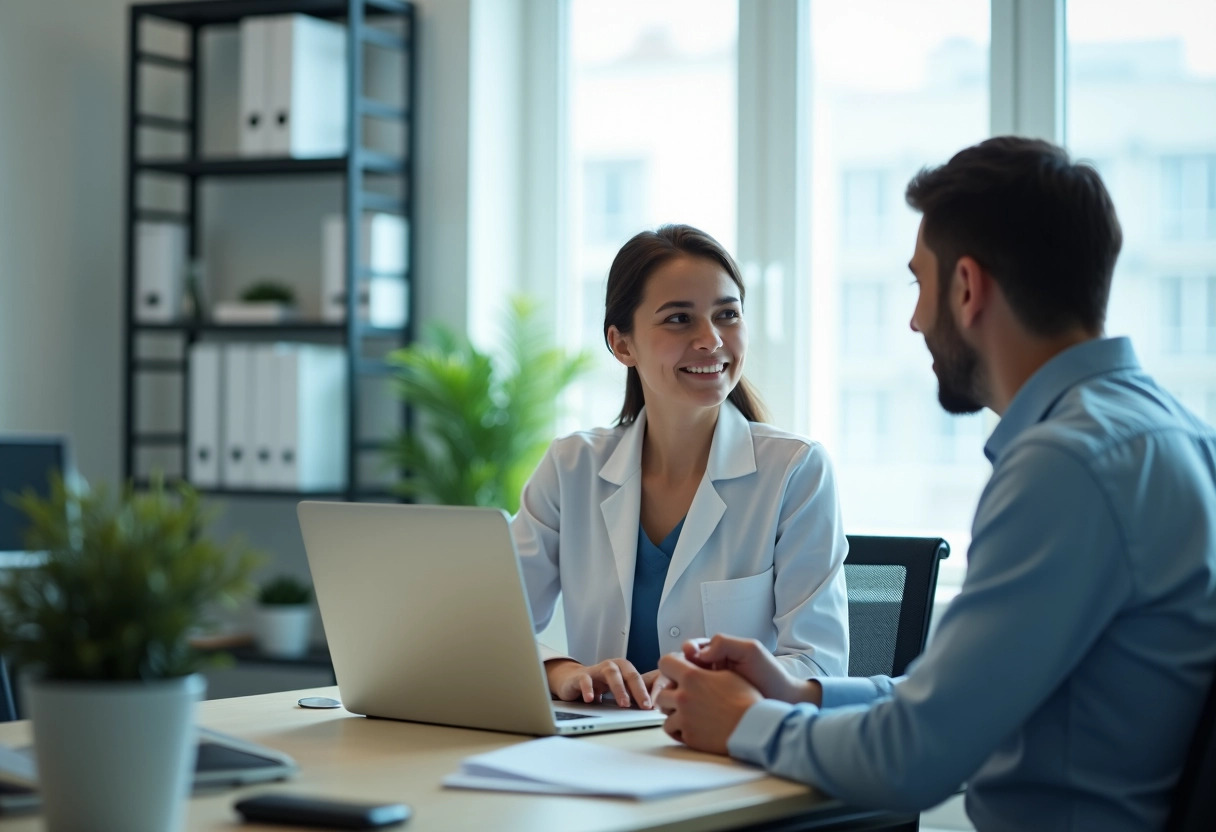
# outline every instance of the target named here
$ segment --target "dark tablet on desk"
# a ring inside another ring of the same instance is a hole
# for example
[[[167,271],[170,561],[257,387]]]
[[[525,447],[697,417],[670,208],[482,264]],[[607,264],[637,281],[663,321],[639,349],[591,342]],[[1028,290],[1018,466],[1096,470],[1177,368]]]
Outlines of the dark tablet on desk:
[[[297,765],[290,756],[277,750],[205,728],[198,728],[199,739],[193,783],[195,791],[287,779],[296,773]],[[39,808],[39,799],[36,788],[0,779],[0,815]]]

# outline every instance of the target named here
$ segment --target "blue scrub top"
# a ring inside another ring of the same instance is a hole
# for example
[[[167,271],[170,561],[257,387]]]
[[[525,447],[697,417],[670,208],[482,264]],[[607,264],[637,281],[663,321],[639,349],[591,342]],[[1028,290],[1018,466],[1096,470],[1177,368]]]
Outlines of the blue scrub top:
[[[632,598],[631,619],[627,645],[626,659],[642,674],[655,669],[660,656],[657,626],[657,613],[666,575],[684,523],[683,518],[657,546],[649,539],[640,523]]]

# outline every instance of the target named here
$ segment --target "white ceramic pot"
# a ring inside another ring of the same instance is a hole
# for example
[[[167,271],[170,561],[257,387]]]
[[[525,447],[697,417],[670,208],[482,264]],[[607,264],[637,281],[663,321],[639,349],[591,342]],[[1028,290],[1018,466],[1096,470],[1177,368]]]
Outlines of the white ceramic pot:
[[[262,605],[257,608],[255,616],[255,638],[260,649],[267,655],[282,658],[299,658],[307,653],[311,631],[312,613],[312,605]]]
[[[30,679],[24,690],[32,722],[43,811],[48,832],[71,832],[88,829],[97,832],[171,832],[182,828],[186,801],[192,779],[195,751],[194,711],[206,688],[204,677],[195,675],[151,682],[64,682]]]

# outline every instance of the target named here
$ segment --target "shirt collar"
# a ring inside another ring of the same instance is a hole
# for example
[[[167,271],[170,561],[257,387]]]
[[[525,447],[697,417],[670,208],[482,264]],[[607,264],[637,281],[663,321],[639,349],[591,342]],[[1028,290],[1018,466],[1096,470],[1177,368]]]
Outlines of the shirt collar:
[[[1033,425],[1043,421],[1057,401],[1073,387],[1091,377],[1117,371],[1138,370],[1140,366],[1130,340],[1126,337],[1093,339],[1073,346],[1051,358],[1030,377],[1015,394],[1003,417],[987,441],[984,451],[990,462],[994,462],[1017,436]]]

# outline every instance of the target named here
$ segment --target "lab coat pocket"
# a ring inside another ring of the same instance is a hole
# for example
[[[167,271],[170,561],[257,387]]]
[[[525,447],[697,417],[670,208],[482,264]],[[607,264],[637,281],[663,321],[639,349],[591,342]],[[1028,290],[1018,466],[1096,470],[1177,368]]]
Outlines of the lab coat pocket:
[[[774,627],[773,620],[775,612],[773,582],[773,569],[769,568],[765,572],[739,579],[705,582],[701,584],[704,623],[706,636],[721,634],[745,638],[753,638],[766,642],[771,641]]]

